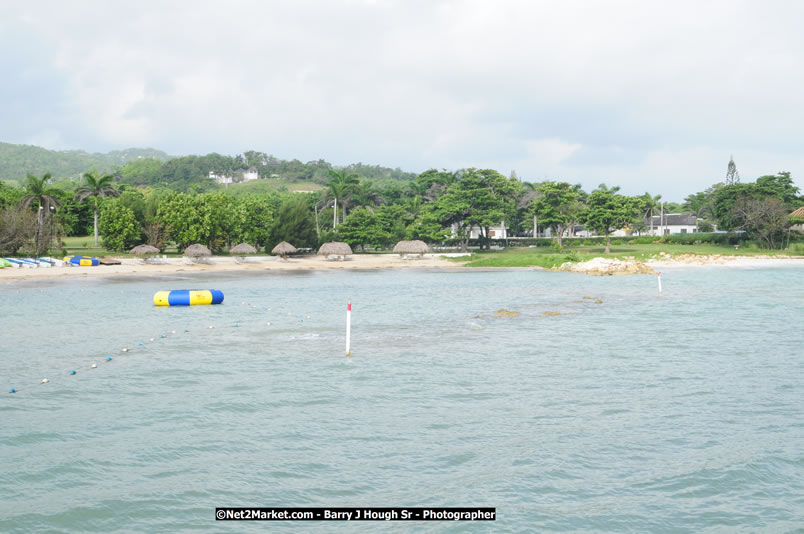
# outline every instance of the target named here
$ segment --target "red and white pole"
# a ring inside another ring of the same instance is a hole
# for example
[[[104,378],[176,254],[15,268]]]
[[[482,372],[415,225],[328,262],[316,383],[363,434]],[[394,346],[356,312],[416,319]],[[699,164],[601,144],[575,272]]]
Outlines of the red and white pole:
[[[661,272],[657,272],[658,287],[658,291],[660,295],[662,293],[662,289]]]
[[[347,305],[346,326],[346,356],[349,357],[350,355],[350,346],[351,324],[351,301],[349,301]]]

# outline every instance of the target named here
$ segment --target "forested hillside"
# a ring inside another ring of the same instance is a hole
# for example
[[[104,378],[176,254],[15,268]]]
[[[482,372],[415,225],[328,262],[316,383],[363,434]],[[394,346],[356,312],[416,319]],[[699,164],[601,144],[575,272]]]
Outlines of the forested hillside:
[[[210,173],[232,176],[236,185],[242,178],[242,171],[251,168],[256,169],[260,178],[281,188],[281,183],[325,185],[329,179],[329,171],[335,167],[323,159],[310,161],[305,163],[297,159],[283,160],[262,152],[250,150],[234,156],[222,155],[217,153],[172,157],[159,150],[134,148],[102,154],[92,154],[82,151],[53,151],[34,146],[0,143],[0,181],[6,180],[20,184],[29,173],[38,176],[50,173],[55,181],[66,178],[79,178],[92,168],[102,174],[113,174],[120,183],[136,186],[158,186],[180,191],[205,191],[221,188],[217,183],[209,178]],[[416,174],[381,166],[356,163],[345,168],[348,172],[379,183],[390,182],[407,182],[415,179]]]
[[[31,145],[18,145],[0,142],[0,180],[22,180],[28,174],[40,175],[50,172],[55,178],[78,177],[93,167],[102,173],[108,173],[123,166],[129,162],[144,158],[150,158],[164,162],[171,157],[160,150],[133,148],[110,152],[105,154],[80,151],[55,151]]]

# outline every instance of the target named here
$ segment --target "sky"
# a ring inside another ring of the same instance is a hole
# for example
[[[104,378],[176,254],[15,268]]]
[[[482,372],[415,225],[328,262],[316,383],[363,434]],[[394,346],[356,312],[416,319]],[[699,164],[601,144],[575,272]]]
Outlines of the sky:
[[[601,183],[620,186],[626,194],[652,193],[674,202],[723,180],[732,155],[743,181],[787,170],[804,190],[804,156],[800,133],[804,118],[804,34],[804,3],[787,1],[514,1],[362,0],[93,2],[73,0],[56,2],[0,0],[0,142],[99,152],[134,147],[161,149],[173,155],[262,151],[283,159],[326,160],[336,165],[363,162],[418,172],[431,168],[492,168],[528,181],[557,180],[580,183],[589,191]]]

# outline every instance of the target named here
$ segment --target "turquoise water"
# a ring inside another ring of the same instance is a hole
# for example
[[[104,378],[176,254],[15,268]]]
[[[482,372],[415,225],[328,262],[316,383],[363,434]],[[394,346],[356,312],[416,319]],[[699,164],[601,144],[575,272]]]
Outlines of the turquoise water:
[[[467,272],[392,271],[275,273],[23,282],[0,285],[0,532],[39,532],[360,531],[429,532],[801,532],[804,517],[804,268],[712,269],[668,270],[663,275],[664,295],[657,295],[655,276],[599,277],[535,271]],[[497,506],[499,520],[489,523],[214,522],[215,506]],[[155,309],[150,300],[157,289],[218,288],[227,296],[221,306]],[[345,302],[353,300],[352,359],[344,358]],[[521,313],[517,318],[493,318],[500,307]]]

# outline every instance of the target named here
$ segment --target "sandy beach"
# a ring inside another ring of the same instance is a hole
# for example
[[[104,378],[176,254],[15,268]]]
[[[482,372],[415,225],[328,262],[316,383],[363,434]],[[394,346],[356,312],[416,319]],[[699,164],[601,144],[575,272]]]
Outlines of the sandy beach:
[[[357,254],[346,260],[327,260],[320,256],[306,256],[283,260],[274,256],[252,257],[241,263],[236,262],[234,257],[211,257],[209,263],[185,264],[182,258],[170,258],[166,264],[147,264],[136,258],[106,258],[104,259],[120,261],[121,265],[78,266],[19,268],[0,268],[0,282],[46,278],[115,276],[159,274],[190,273],[312,270],[354,270],[403,268],[408,269],[441,268],[448,269],[461,267],[463,263],[449,261],[440,255],[426,255],[422,258],[404,259],[397,255],[387,254]]]
[[[461,269],[465,263],[447,260],[444,255],[428,254],[422,258],[406,259],[390,254],[356,254],[345,260],[327,260],[319,256],[306,256],[283,260],[273,256],[252,257],[241,263],[236,262],[234,257],[211,257],[209,263],[185,264],[182,258],[171,258],[165,264],[148,264],[134,258],[105,258],[120,261],[121,265],[105,265],[90,267],[5,268],[0,270],[0,283],[23,280],[44,279],[54,279],[66,277],[89,277],[189,273],[277,271],[332,270],[415,269]],[[564,270],[578,273],[595,274],[650,274],[661,269],[708,267],[752,268],[782,266],[804,266],[804,257],[756,256],[706,256],[682,255],[663,257],[643,263],[596,258]],[[508,269],[523,270],[522,266]],[[542,269],[539,267],[527,267],[527,269]]]

